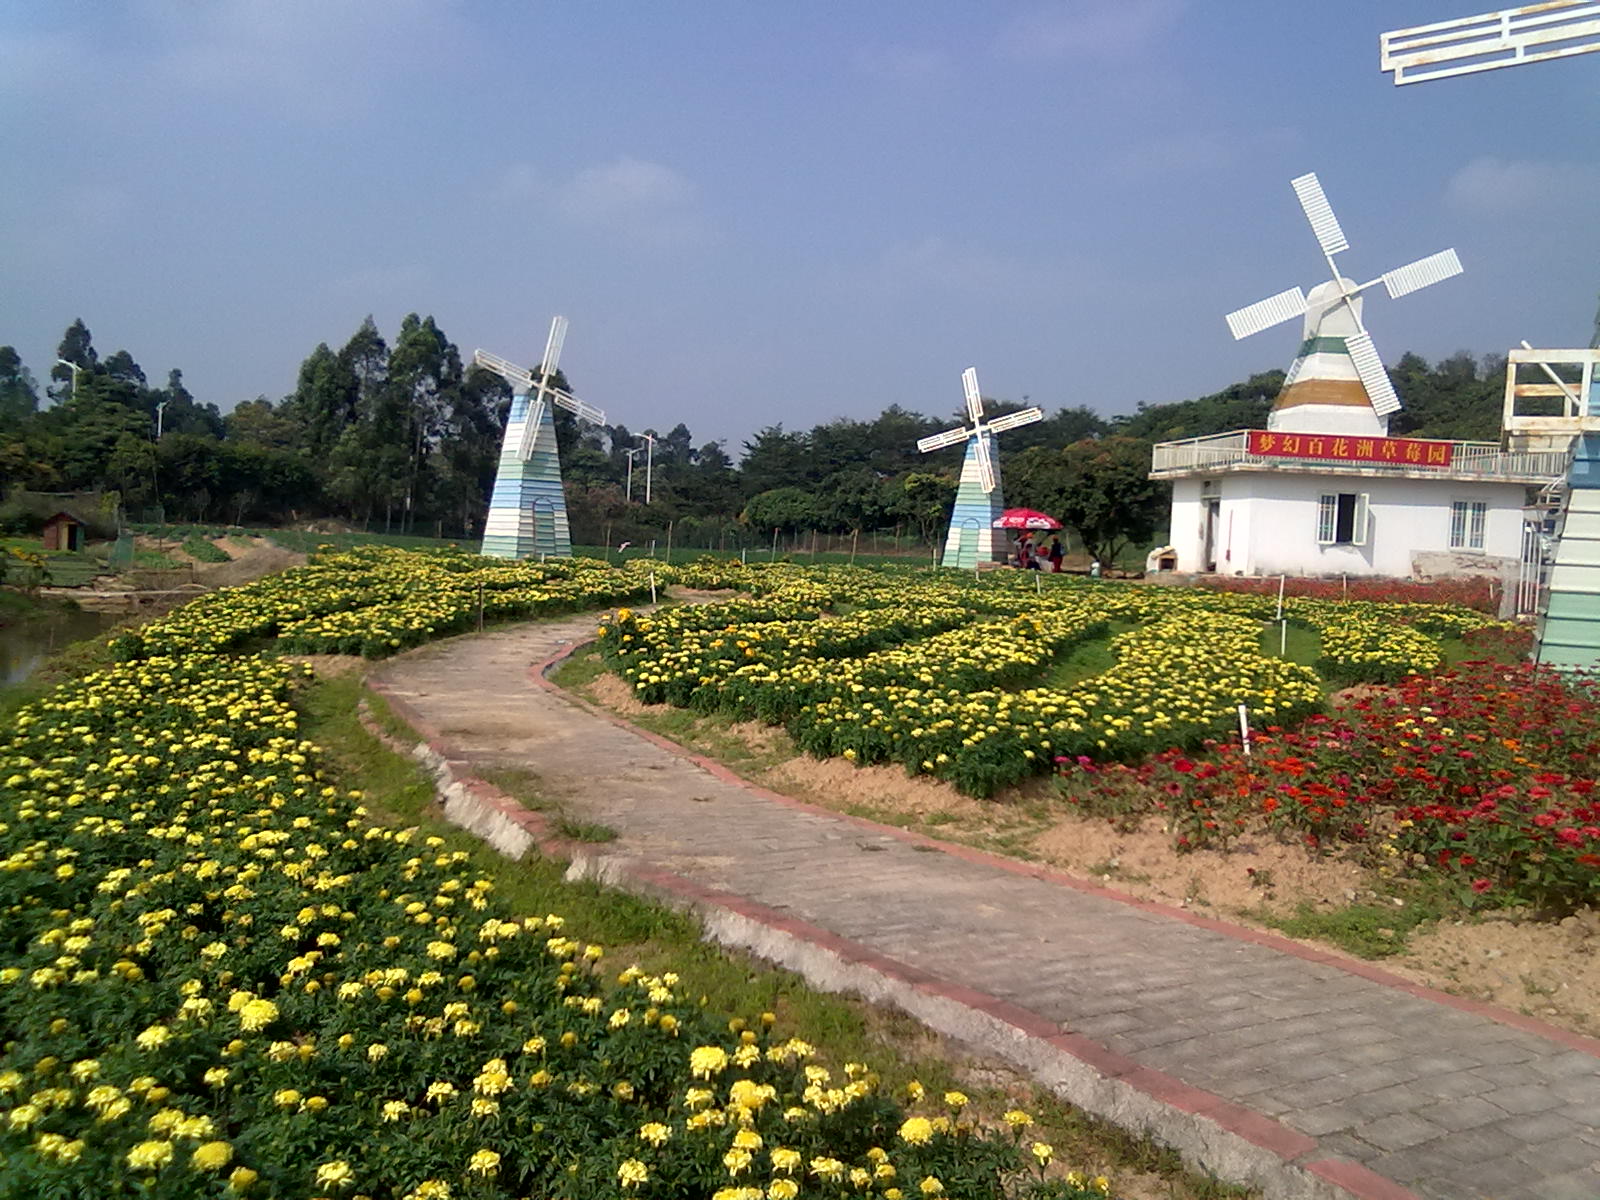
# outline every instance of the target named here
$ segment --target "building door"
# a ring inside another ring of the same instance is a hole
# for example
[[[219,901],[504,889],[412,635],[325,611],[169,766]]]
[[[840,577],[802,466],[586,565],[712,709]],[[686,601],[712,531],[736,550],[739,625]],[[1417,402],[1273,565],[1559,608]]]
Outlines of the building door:
[[[1217,531],[1220,519],[1220,498],[1206,498],[1204,502],[1203,531],[1201,560],[1203,572],[1212,573],[1216,571],[1216,551]]]

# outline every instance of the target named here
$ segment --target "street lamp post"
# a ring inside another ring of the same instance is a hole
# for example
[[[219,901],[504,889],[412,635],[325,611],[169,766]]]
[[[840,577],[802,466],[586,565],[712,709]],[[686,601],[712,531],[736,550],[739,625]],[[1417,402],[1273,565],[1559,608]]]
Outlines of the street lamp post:
[[[647,507],[651,502],[651,495],[653,468],[653,449],[656,437],[648,432],[642,435],[647,440],[647,454],[645,500]]]
[[[55,361],[59,365],[64,365],[69,367],[72,371],[71,396],[75,399],[79,371],[81,370],[80,366],[74,362],[60,358]]]
[[[156,407],[156,440],[160,441],[163,431],[163,420],[164,410],[169,402],[168,400],[161,400]],[[408,494],[407,501],[407,505],[409,509],[410,498]]]
[[[627,458],[627,469],[625,498],[627,502],[631,504],[631,480],[634,458],[637,454],[643,452],[643,448],[636,447],[623,451]]]

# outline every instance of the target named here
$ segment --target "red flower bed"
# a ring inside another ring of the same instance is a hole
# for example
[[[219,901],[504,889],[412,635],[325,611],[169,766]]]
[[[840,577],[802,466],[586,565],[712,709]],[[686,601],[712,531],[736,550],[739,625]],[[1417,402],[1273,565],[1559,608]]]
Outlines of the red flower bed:
[[[1064,791],[1093,811],[1129,814],[1156,808],[1170,819],[1179,849],[1223,844],[1246,828],[1264,825],[1319,849],[1343,844],[1415,871],[1445,871],[1461,883],[1466,900],[1569,908],[1600,899],[1600,802],[1594,778],[1600,762],[1600,705],[1591,691],[1533,666],[1474,662],[1433,677],[1413,677],[1291,731],[1271,727],[1247,757],[1237,743],[1212,745],[1198,761],[1172,750],[1132,767],[1099,767],[1074,760],[1061,763]]]
[[[1285,579],[1285,596],[1327,600],[1361,600],[1389,603],[1455,604],[1495,616],[1499,609],[1501,589],[1497,581],[1480,577],[1452,577],[1426,582],[1381,578],[1361,578],[1348,580],[1300,578]],[[1221,577],[1207,581],[1206,586],[1224,591],[1277,596],[1279,585],[1278,577]]]

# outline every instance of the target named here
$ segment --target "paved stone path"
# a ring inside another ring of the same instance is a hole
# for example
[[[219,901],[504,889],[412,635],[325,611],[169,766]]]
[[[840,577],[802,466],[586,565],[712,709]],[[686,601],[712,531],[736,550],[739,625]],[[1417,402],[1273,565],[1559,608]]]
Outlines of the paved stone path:
[[[1272,1195],[1447,1200],[1597,1200],[1600,1196],[1600,1044],[1485,1006],[1450,999],[1341,958],[1042,871],[800,804],[740,783],[543,685],[535,667],[593,632],[591,616],[524,626],[429,646],[388,663],[372,679],[462,777],[476,765],[523,765],[570,814],[616,828],[618,841],[587,849],[573,870],[692,903],[705,916],[727,915],[721,935],[797,967],[825,986],[852,986],[1028,1067],[1069,1100],[1154,1132],[1217,1172],[1254,1181]]]

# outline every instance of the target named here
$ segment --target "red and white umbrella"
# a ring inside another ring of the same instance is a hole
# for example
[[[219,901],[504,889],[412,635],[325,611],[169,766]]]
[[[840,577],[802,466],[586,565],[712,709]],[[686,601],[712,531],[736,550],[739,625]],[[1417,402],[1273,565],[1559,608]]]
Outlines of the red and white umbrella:
[[[1001,516],[992,523],[993,528],[1025,530],[1058,530],[1062,528],[1061,523],[1052,517],[1036,510],[1021,508],[1015,508],[1004,511]]]

